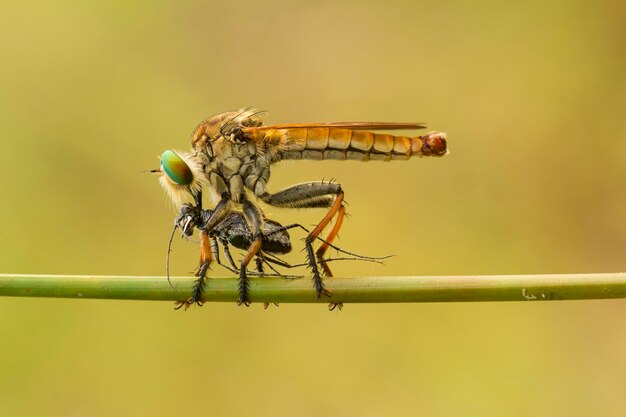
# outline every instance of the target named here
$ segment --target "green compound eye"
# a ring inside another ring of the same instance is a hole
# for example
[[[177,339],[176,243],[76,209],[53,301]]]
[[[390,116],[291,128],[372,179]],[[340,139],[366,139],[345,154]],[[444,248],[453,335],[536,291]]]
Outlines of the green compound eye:
[[[172,181],[180,185],[190,185],[193,181],[193,173],[185,161],[181,157],[171,150],[166,150],[161,157],[161,165],[163,170]]]

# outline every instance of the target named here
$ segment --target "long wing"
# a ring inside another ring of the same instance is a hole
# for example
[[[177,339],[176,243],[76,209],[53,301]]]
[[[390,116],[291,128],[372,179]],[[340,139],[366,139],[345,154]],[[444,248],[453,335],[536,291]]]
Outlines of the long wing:
[[[415,123],[411,122],[332,122],[328,123],[315,123],[293,124],[284,124],[267,126],[249,127],[241,128],[244,133],[254,134],[256,132],[271,130],[296,129],[323,128],[339,128],[357,130],[399,130],[422,129],[426,128],[425,123],[419,122]]]

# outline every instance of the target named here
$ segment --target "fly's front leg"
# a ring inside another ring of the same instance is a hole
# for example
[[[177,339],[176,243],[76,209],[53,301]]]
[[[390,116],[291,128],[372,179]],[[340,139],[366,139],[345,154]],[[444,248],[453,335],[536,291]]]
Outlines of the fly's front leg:
[[[265,202],[271,205],[282,207],[309,208],[314,207],[330,207],[328,212],[315,228],[310,232],[305,241],[308,263],[312,271],[317,300],[322,294],[330,297],[331,291],[325,288],[317,263],[313,247],[313,243],[335,215],[339,213],[335,226],[329,235],[330,240],[334,239],[340,228],[345,209],[343,205],[344,193],[340,185],[335,183],[311,182],[290,187],[275,194],[271,194],[264,190],[258,190],[257,195]],[[328,266],[322,261],[322,267],[325,272],[330,272]],[[320,257],[324,254],[327,248],[320,248]]]

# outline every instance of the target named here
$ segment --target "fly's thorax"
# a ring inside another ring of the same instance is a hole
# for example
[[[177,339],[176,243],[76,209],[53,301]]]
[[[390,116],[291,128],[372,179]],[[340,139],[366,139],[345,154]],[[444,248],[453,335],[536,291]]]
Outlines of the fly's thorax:
[[[241,175],[243,179],[245,187],[252,191],[255,195],[259,196],[263,194],[267,191],[266,186],[270,176],[270,162],[265,158],[257,158],[250,164],[242,167],[242,173]]]
[[[242,127],[256,127],[262,125],[262,117],[265,112],[250,108],[244,108],[239,110],[220,113],[209,117],[200,123],[196,128],[192,134],[191,141],[194,148],[202,147],[217,140],[221,137],[234,137],[238,129]]]
[[[210,145],[213,156],[209,157],[206,153],[200,152],[208,162],[204,166],[211,190],[220,195],[224,192],[228,192],[235,203],[239,201],[239,196],[244,193],[244,186],[257,195],[266,191],[266,186],[270,173],[269,167],[273,161],[271,154],[260,152],[258,146],[253,143],[238,143],[222,138],[220,138]]]
[[[236,117],[239,111],[228,111],[211,116],[201,122],[192,133],[191,139],[192,147],[197,148],[205,147],[208,144],[213,142],[219,138],[222,134],[221,132],[224,125],[230,120]]]

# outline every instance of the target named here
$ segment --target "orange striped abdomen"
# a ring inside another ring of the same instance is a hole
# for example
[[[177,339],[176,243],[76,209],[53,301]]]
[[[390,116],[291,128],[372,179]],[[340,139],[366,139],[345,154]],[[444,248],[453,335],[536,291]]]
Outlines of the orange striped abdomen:
[[[264,141],[271,146],[276,146],[281,159],[310,159],[321,160],[325,159],[342,160],[346,159],[359,160],[376,160],[407,159],[412,156],[440,156],[446,153],[445,133],[430,133],[424,136],[412,137],[375,133],[370,131],[328,127],[320,128],[296,128],[268,130],[264,132]]]

